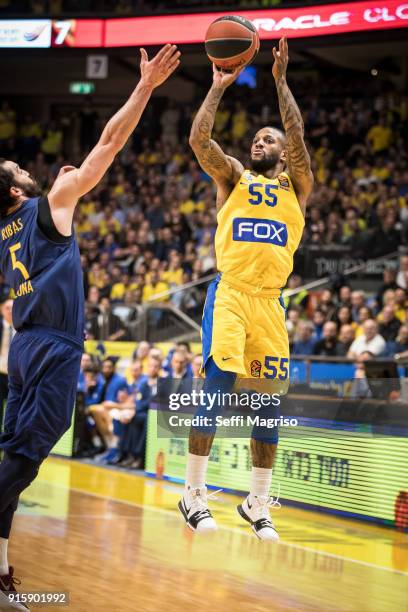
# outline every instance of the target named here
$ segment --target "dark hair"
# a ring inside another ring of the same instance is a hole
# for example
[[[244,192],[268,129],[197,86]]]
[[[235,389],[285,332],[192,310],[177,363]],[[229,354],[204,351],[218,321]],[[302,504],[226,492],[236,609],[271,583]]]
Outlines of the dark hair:
[[[8,169],[4,166],[6,159],[0,157],[0,217],[5,216],[7,213],[8,209],[12,207],[14,203],[14,201],[10,194],[10,190],[14,183],[14,175],[12,171]]]
[[[190,343],[185,341],[180,341],[176,343],[177,348],[178,347],[185,347],[189,353],[190,351]]]
[[[285,145],[286,147],[286,141],[287,141],[286,137],[286,133],[282,130],[276,127],[268,125],[269,126],[264,126],[257,131],[259,131],[262,129],[269,129],[276,133],[281,140],[284,147]]]
[[[85,372],[83,373],[91,373],[97,375],[100,371],[100,369],[98,365],[96,364],[92,364],[90,365],[85,367],[83,371]]]
[[[110,362],[114,368],[116,368],[117,360],[118,362],[118,357],[114,357],[108,356],[110,357],[107,357],[102,360],[102,364],[107,363],[105,362]]]

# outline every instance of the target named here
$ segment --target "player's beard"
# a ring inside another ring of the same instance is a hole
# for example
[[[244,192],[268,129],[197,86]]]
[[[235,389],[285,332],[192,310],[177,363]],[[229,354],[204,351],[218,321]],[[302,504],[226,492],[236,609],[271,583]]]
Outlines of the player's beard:
[[[251,157],[250,160],[251,169],[257,172],[262,174],[267,172],[271,170],[274,170],[280,159],[280,154],[274,152],[274,154],[262,157],[262,158],[255,159]]]
[[[40,196],[42,192],[40,187],[37,182],[34,178],[30,176],[30,178],[24,181],[20,181],[20,183],[16,186],[20,187],[28,198],[32,198]]]

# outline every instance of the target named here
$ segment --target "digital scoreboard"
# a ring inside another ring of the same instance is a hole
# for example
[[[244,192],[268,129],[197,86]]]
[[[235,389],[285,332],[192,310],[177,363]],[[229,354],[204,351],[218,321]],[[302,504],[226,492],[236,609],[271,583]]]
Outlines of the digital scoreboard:
[[[41,47],[104,48],[129,47],[147,45],[160,45],[170,42],[177,44],[203,43],[206,31],[210,23],[220,16],[220,13],[195,13],[191,14],[163,15],[102,19],[16,20],[0,20],[0,48],[37,48]],[[242,16],[252,21],[258,31],[261,40],[276,40],[281,37],[297,38],[367,31],[385,30],[408,27],[408,3],[397,0],[383,0],[378,2],[369,1],[337,4],[324,4],[313,6],[246,11],[239,12]]]

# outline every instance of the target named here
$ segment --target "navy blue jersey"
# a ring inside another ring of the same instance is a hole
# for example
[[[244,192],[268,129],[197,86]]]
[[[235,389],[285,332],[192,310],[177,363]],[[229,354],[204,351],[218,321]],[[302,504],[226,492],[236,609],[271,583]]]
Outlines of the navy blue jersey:
[[[81,341],[84,341],[84,301],[83,278],[78,245],[74,234],[69,237],[61,237],[58,242],[48,238],[38,224],[38,206],[40,198],[36,197],[25,201],[19,209],[0,220],[0,268],[6,282],[11,288],[11,296],[15,299],[13,307],[13,325],[18,330],[28,325],[41,325],[58,330]]]

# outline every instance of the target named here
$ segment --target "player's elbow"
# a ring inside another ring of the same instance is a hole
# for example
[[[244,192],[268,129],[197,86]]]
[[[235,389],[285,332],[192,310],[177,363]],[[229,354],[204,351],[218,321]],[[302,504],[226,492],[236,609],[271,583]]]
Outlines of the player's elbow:
[[[110,149],[111,152],[114,157],[117,154],[122,150],[126,143],[126,140],[123,139],[116,135],[112,135],[108,142],[105,146]]]
[[[189,144],[190,146],[194,151],[198,146],[199,139],[198,141],[198,135],[195,130],[191,130],[189,137]]]

